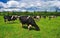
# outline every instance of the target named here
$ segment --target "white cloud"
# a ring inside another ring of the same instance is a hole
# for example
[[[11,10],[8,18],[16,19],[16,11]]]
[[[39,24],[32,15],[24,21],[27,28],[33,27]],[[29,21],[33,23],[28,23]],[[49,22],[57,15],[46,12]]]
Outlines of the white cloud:
[[[21,11],[25,12],[27,10],[23,9]]]
[[[7,4],[8,7],[17,7],[18,9],[19,5],[19,2],[15,1],[8,1]]]
[[[20,8],[25,7],[27,7],[28,4],[26,3],[21,3],[20,6]]]
[[[60,1],[55,1],[54,4],[55,6],[60,7]]]
[[[42,6],[42,2],[36,1],[34,2],[25,2],[21,3],[21,5],[19,6],[27,8],[32,7],[38,7]]]
[[[35,7],[41,9],[42,10],[46,10],[44,9],[52,10],[49,8],[55,7],[53,6],[58,6],[56,7],[60,8],[60,1],[54,0],[56,1],[52,0],[54,1],[47,1],[45,2],[41,0],[17,0],[19,1],[15,0],[11,0],[6,3],[0,2],[0,6],[1,6],[3,7],[8,9],[3,9],[9,11],[15,10],[15,11],[19,9],[20,8],[22,9],[19,10],[23,11],[27,11],[26,10],[22,8],[28,8],[27,9],[31,7]],[[12,10],[9,8],[12,7]],[[17,7],[18,9],[16,9]],[[53,8],[53,10],[54,10],[54,9]]]
[[[4,8],[6,8],[6,4],[2,2],[0,2],[0,6]]]
[[[5,11],[20,11],[20,9],[2,9]]]

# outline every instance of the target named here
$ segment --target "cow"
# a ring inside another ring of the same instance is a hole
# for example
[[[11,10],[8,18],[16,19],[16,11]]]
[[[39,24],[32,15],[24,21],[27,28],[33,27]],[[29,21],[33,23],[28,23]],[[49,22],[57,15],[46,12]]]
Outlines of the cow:
[[[33,18],[38,19],[42,18],[40,17],[42,16],[33,16]]]
[[[40,30],[38,26],[35,22],[33,18],[30,16],[20,16],[19,19],[22,25],[23,28],[23,24],[27,24],[28,28],[29,31],[32,25],[33,26],[34,26],[37,31],[39,31]]]
[[[53,19],[51,18],[56,18],[58,16],[49,16],[49,20]]]
[[[12,16],[6,15],[4,15],[4,22],[10,21],[14,21],[17,20],[17,17],[13,15]]]

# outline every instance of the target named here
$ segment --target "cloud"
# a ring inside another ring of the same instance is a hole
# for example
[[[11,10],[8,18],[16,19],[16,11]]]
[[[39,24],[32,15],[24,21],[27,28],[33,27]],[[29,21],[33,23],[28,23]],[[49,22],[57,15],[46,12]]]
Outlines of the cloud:
[[[13,8],[15,7],[18,8],[19,6],[19,2],[15,1],[8,1],[7,4],[8,8],[10,7],[14,7]]]
[[[56,1],[55,3],[54,1],[54,5],[58,7],[60,7],[60,1]]]
[[[55,10],[55,6],[56,7],[60,8],[60,1],[56,0],[48,0],[50,1],[46,0],[45,1],[43,0],[10,0],[6,3],[0,2],[0,6],[4,8],[5,11],[10,11],[14,10],[12,11],[16,10],[14,11],[18,10],[17,11],[21,10],[22,11],[26,11],[27,9],[32,10],[29,8],[32,8],[34,10],[40,10],[38,11],[43,10],[45,10],[50,11],[48,10],[52,11],[50,10]]]
[[[2,9],[5,11],[20,11],[20,9]]]
[[[19,7],[20,5],[20,8],[27,7],[28,4],[23,2],[24,3],[20,3]]]
[[[2,8],[6,8],[6,4],[2,2],[0,2],[0,7]]]
[[[22,2],[20,6],[22,5],[26,8],[33,7],[40,7],[42,4],[42,2],[36,1],[34,2]]]

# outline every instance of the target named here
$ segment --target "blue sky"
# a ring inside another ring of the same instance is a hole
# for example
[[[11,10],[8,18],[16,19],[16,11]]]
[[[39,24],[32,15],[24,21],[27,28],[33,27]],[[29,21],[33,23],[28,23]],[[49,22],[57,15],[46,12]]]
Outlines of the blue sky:
[[[0,0],[0,2],[4,2],[5,3],[9,1],[10,0]]]
[[[0,0],[0,11],[28,11],[26,10],[31,11],[45,11],[45,10],[49,11],[53,11],[57,10],[55,9],[60,10],[60,0]]]

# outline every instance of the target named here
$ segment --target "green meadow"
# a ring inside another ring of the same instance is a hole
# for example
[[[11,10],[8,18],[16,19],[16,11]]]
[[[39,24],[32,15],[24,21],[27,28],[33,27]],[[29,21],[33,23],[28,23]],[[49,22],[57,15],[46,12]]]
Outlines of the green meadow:
[[[33,29],[29,31],[27,30],[29,29],[23,28],[22,28],[21,24],[18,19],[13,23],[11,22],[5,23],[3,17],[4,16],[0,16],[0,38],[60,38],[60,16],[56,17],[58,18],[52,18],[50,21],[48,17],[46,19],[42,18],[38,20],[35,20],[36,24],[39,26],[40,30],[40,31],[33,30]]]

